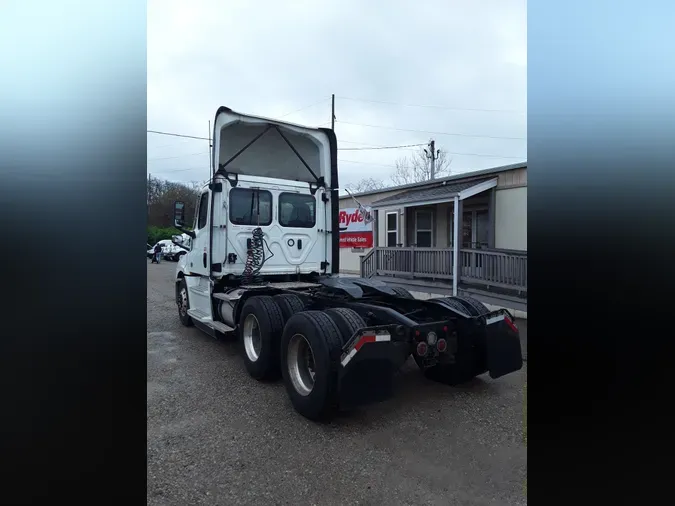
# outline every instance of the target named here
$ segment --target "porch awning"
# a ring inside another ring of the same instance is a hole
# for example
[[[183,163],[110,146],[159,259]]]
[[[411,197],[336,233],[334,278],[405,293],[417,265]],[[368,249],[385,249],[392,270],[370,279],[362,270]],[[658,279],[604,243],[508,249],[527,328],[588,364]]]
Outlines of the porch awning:
[[[497,177],[489,177],[459,182],[443,182],[422,188],[418,188],[410,190],[378,200],[372,203],[372,209],[394,207],[398,206],[404,207],[436,204],[450,202],[456,197],[462,200],[483,192],[497,186]]]

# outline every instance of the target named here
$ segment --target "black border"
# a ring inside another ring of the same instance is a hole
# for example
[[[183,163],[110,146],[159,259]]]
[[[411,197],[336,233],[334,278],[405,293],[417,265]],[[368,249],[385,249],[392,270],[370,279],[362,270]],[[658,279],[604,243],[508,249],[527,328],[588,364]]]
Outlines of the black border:
[[[672,72],[667,79],[661,65],[670,58],[661,33],[669,33],[668,17],[640,2],[609,3],[574,0],[560,4],[540,0],[528,2],[528,280],[528,499],[535,504],[657,504],[668,502],[669,456],[664,454],[672,432],[669,382],[672,333],[668,320],[672,301],[674,245],[675,125],[665,117],[675,117],[672,96]]]
[[[15,40],[11,59],[4,59],[0,149],[2,221],[5,244],[1,249],[4,293],[0,345],[0,384],[3,390],[0,423],[3,504],[143,504],[146,499],[146,257],[139,254],[144,237],[147,243],[146,169],[147,165],[146,6],[144,2],[99,3],[69,10],[56,3],[40,3],[38,17],[33,2],[16,2],[3,8],[0,25],[4,40]],[[113,244],[116,258],[106,258]]]

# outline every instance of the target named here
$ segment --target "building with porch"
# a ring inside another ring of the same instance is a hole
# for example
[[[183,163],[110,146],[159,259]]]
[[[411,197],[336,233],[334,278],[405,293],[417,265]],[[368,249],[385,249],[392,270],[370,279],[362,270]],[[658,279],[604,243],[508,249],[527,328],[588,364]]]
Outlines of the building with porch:
[[[505,307],[527,313],[527,162],[515,164],[450,176],[445,178],[355,195],[356,199],[365,206],[370,206],[375,215],[372,236],[371,248],[341,247],[341,272],[379,279],[408,289],[420,297],[465,293],[493,306]],[[341,210],[355,207],[351,196],[341,197]]]

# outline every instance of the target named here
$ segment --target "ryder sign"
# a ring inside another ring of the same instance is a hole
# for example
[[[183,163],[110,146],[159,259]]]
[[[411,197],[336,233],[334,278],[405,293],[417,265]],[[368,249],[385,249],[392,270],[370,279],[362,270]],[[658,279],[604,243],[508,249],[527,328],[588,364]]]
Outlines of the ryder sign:
[[[373,223],[366,223],[363,215],[359,212],[357,208],[347,208],[339,210],[340,248],[369,248],[373,247]]]

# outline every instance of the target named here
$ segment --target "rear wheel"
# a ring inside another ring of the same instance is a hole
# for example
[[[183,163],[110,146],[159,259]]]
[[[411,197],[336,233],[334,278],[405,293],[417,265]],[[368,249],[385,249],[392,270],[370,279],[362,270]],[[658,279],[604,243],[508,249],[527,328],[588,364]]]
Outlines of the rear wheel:
[[[366,326],[365,322],[361,316],[353,310],[348,308],[332,308],[325,311],[325,312],[339,328],[342,338],[343,345],[349,341],[358,330]]]
[[[272,297],[280,309],[283,317],[284,323],[293,315],[304,310],[305,306],[303,300],[299,296],[292,294],[279,294]]]
[[[429,299],[432,301],[437,302],[453,309],[454,309],[467,316],[471,316],[471,313],[467,309],[465,305],[461,303],[453,297],[444,297],[442,298]]]
[[[281,311],[271,296],[254,296],[245,302],[240,316],[239,325],[244,360],[246,368],[251,376],[259,380],[276,379],[279,375],[279,341],[283,328],[283,317]]]
[[[189,308],[189,302],[187,285],[185,279],[181,279],[177,284],[176,290],[177,292],[177,302],[179,317],[180,320],[183,325],[188,327],[194,324],[192,319],[187,312]]]
[[[332,319],[325,313],[318,311],[303,311],[292,316],[286,324],[281,341],[281,354],[282,374],[286,390],[296,411],[310,420],[327,420],[339,410],[338,383],[338,368],[342,345],[340,330]]]
[[[414,299],[414,297],[407,289],[400,287],[391,287],[394,292],[399,296],[401,297],[410,299]]]
[[[482,316],[490,312],[484,304],[476,299],[471,297],[465,296],[458,297],[451,297],[449,298],[455,300],[464,306],[471,316]]]

